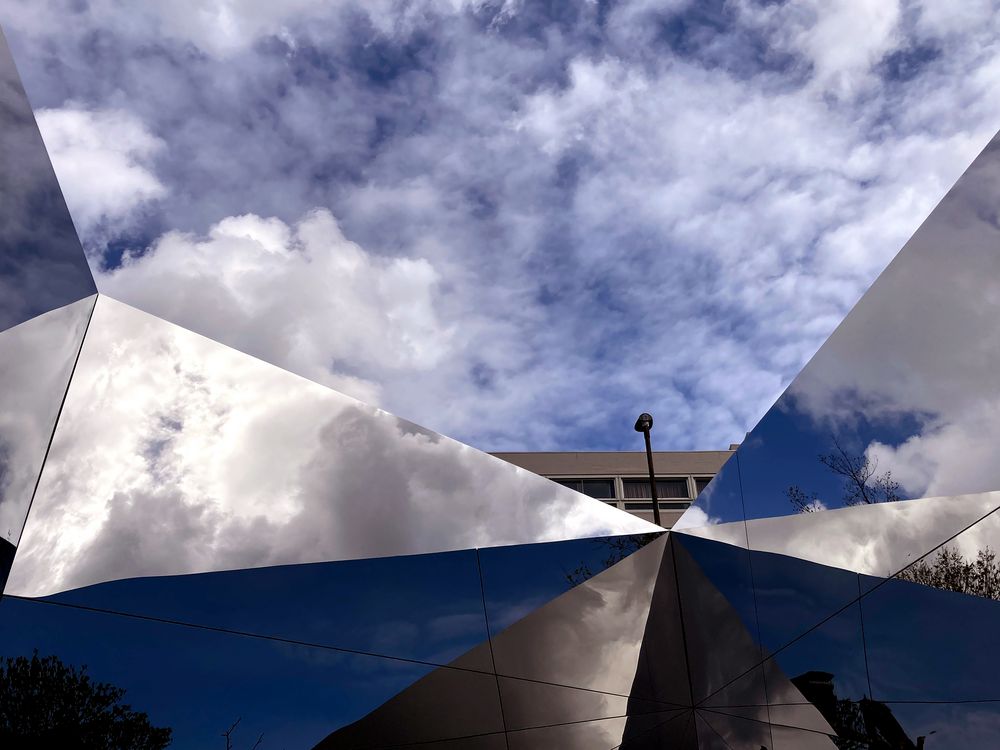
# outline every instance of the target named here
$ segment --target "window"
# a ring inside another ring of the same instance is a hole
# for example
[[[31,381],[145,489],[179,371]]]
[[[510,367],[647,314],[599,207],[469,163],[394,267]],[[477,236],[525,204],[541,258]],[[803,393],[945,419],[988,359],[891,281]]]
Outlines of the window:
[[[656,486],[658,499],[689,499],[687,480],[682,478],[672,479],[656,478]],[[623,479],[624,495],[625,499],[641,498],[650,499],[650,488],[648,479]],[[651,502],[649,505],[651,510]]]
[[[712,477],[695,477],[696,490],[697,494],[701,495],[701,493],[707,486],[712,479]]]
[[[559,484],[596,499],[608,500],[615,501],[614,481],[611,479],[555,479],[554,481]]]
[[[658,504],[661,510],[686,510],[690,505],[690,500],[678,501],[659,502]],[[626,510],[641,510],[652,511],[652,501],[640,502],[636,502],[626,501],[624,505]]]

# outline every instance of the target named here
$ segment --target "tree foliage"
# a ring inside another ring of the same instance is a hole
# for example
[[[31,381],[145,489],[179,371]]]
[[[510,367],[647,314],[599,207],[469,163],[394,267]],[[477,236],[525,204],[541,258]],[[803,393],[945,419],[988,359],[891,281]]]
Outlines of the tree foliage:
[[[932,559],[924,558],[906,568],[898,574],[898,578],[936,588],[1000,601],[1000,564],[995,553],[988,547],[979,551],[974,560],[968,560],[955,549],[945,546],[940,549]]]
[[[842,447],[838,440],[833,438],[834,449],[829,452],[818,456],[819,462],[832,472],[843,479],[842,504],[848,506],[893,502],[904,499],[900,492],[900,485],[892,477],[891,470],[877,474],[878,460],[865,454],[856,455],[848,452]],[[812,512],[824,509],[825,506],[815,493],[808,494],[800,487],[793,485],[786,489],[785,493],[791,504],[800,512]]]
[[[65,666],[56,656],[39,657],[37,651],[30,657],[7,657],[0,661],[0,748],[77,748],[81,750],[161,750],[171,743],[171,729],[153,727],[145,713],[132,710],[129,705],[120,703],[126,691],[110,684],[93,681],[86,672],[86,667]]]

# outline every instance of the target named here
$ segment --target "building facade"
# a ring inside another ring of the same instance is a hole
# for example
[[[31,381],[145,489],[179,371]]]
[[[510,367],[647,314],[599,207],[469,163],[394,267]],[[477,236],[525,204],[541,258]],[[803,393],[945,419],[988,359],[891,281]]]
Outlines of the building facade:
[[[646,454],[640,451],[575,452],[496,452],[494,456],[650,522],[653,518]],[[732,444],[728,450],[708,451],[661,451],[652,453],[662,525],[668,529],[675,523],[738,448],[738,444]]]

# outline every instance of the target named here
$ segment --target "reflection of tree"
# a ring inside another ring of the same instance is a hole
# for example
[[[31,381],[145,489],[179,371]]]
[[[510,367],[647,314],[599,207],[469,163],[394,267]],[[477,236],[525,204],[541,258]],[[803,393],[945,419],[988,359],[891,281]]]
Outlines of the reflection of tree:
[[[845,506],[872,504],[898,501],[904,499],[900,492],[900,484],[892,479],[891,470],[877,474],[878,461],[865,454],[857,455],[849,453],[842,447],[838,440],[833,438],[834,448],[831,452],[819,455],[818,460],[829,470],[843,479],[843,490],[842,501]],[[798,512],[814,512],[825,507],[815,492],[808,495],[800,486],[794,485],[785,490],[786,496]]]
[[[605,555],[596,566],[588,562],[583,562],[571,571],[565,574],[566,580],[573,586],[578,585],[616,564],[650,543],[660,536],[661,532],[655,532],[647,534],[609,537],[591,540],[593,543],[605,548]]]
[[[0,664],[0,747],[69,747],[87,750],[160,750],[171,743],[171,729],[152,727],[147,715],[121,703],[125,690],[106,683],[94,682],[86,673],[86,666],[79,669],[65,665],[55,656],[39,657],[36,651],[32,657],[7,657]]]
[[[957,550],[946,546],[940,549],[932,560],[922,559],[901,571],[897,577],[901,579],[940,589],[972,595],[1000,601],[1000,565],[994,552],[988,547],[979,551],[975,560],[967,561]]]
[[[837,697],[833,683],[834,675],[821,671],[809,671],[790,680],[807,700],[815,706],[837,735],[833,742],[841,750],[915,750],[919,747],[908,737],[889,707],[883,703],[865,698],[856,701]]]
[[[237,728],[241,721],[241,716],[221,735],[225,738],[225,746],[226,750],[233,750],[233,743],[232,736]],[[250,750],[256,750],[260,746],[263,739],[263,732],[258,737],[255,743],[251,746]]]

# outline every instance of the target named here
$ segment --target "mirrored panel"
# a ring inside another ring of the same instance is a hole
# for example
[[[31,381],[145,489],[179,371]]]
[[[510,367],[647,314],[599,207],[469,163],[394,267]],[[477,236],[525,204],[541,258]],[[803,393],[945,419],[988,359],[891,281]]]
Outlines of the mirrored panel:
[[[732,748],[771,748],[773,744],[770,725],[765,721],[753,721],[731,716],[713,709],[703,709],[696,712],[695,726],[697,730],[699,750],[728,750]]]
[[[701,535],[710,534],[712,529],[717,526],[725,526],[734,530],[729,539],[722,540],[735,544],[745,545],[745,533],[742,537],[735,533],[735,529],[740,528],[745,518],[740,480],[739,457],[738,452],[727,461],[719,472],[698,495],[696,499],[671,528],[676,531]]]
[[[35,597],[117,578],[416,553],[571,538],[657,531],[655,526],[516,467],[102,296],[98,302],[9,584],[12,592]]]
[[[41,314],[95,294],[97,290],[40,135],[4,36],[0,30],[0,332]]]
[[[867,505],[774,518],[749,520],[745,528],[752,538],[754,550],[777,553],[871,575],[890,576],[944,541],[1000,509],[1000,491],[948,497],[915,499],[902,503]],[[737,543],[744,530],[743,523],[734,523],[693,529],[689,533],[729,543]]]
[[[508,729],[507,737],[510,750],[607,750],[621,746],[626,747],[628,743],[623,744],[626,722],[631,722],[633,717],[618,717],[514,730]],[[650,743],[655,735],[657,744],[648,747],[679,747],[679,745],[664,743],[667,733],[672,732],[671,738],[682,737],[685,724],[678,720],[688,713],[687,709],[660,710],[640,718],[643,722],[649,724]]]
[[[493,636],[492,653],[499,681],[507,730],[514,730],[598,719],[624,718],[632,713],[648,713],[681,707],[677,703],[652,696],[631,700],[649,612],[666,538],[661,536],[628,557],[544,605]],[[676,630],[662,637],[679,639]],[[676,678],[682,681],[687,679],[681,671]]]
[[[539,607],[608,569],[654,541],[665,532],[647,534],[601,537],[548,543],[485,548],[479,550],[486,606],[491,634],[495,635]]]
[[[428,667],[262,638],[253,638],[44,602],[5,597],[0,602],[0,688],[4,694],[0,714],[3,736],[14,746],[47,747],[67,746],[169,748],[225,747],[223,734],[229,732],[233,747],[251,747],[263,735],[260,747],[311,747],[431,672]],[[470,671],[468,680],[456,679],[457,694],[469,695],[477,682],[493,679]]]
[[[870,693],[859,599],[860,594],[858,574],[779,555],[753,552],[752,558],[761,642],[770,658],[765,666],[770,722],[835,735],[843,739],[864,741],[867,736],[857,711],[851,710],[850,703],[867,699]]]
[[[695,712],[691,707],[678,712],[661,715],[642,715],[630,716],[623,733],[623,738],[618,750],[657,750],[661,748],[669,748],[679,750],[695,750],[699,748]]]
[[[80,350],[95,298],[91,297],[43,314],[0,333],[0,545],[7,547],[18,543],[28,510],[77,356]],[[0,584],[8,570],[0,565]]]
[[[1000,465],[992,457],[1000,407],[1000,386],[995,376],[1000,359],[1000,255],[996,251],[1000,230],[994,210],[1000,191],[1000,141],[993,139],[774,406],[747,437],[737,452],[747,519],[783,516],[855,505],[879,504],[916,498],[1000,490]]]
[[[447,667],[437,668],[357,721],[332,733],[316,746],[317,750],[340,750],[344,748],[380,748],[432,744],[447,741],[463,748],[466,741],[474,748],[495,746],[495,737],[504,738],[504,729],[495,674],[478,671],[475,667],[489,657],[488,641],[455,660]]]
[[[996,634],[1000,625],[1000,603],[994,599],[938,588],[907,580],[891,579],[887,581],[872,579],[867,584],[872,590],[861,600],[871,680],[873,704],[867,724],[874,735],[905,738],[906,743],[895,746],[938,748],[984,747],[994,745],[1000,724],[1000,691],[996,688],[1000,662],[996,648]],[[953,584],[960,584],[962,576],[953,576],[952,561],[939,566],[933,559],[927,562]]]
[[[57,594],[48,601],[205,626],[233,632],[285,639],[297,643],[421,662],[431,666],[446,664],[487,639],[479,575],[475,550],[435,554],[271,567],[175,576],[144,577],[108,582]],[[475,668],[493,671],[489,659]]]
[[[743,705],[763,706],[766,702],[763,690],[763,676],[759,669],[763,657],[757,638],[757,626],[749,556],[746,549],[681,534],[671,534],[673,560],[675,567],[695,706],[710,700],[715,706],[722,697],[719,692],[725,688],[729,693],[724,699]],[[739,683],[741,695],[735,696],[733,681],[752,671],[753,679]]]

